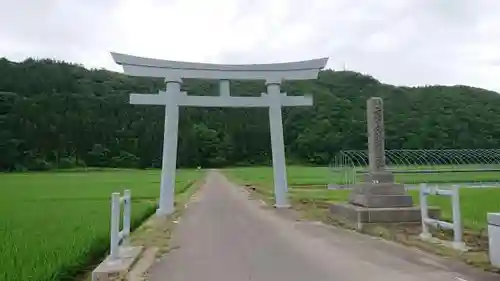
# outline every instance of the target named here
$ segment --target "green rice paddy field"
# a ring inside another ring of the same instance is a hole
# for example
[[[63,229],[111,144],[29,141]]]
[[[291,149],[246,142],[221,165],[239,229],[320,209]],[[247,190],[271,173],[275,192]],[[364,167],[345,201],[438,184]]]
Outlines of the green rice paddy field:
[[[105,170],[89,172],[69,172],[0,174],[0,280],[17,281],[35,280],[40,281],[71,280],[88,265],[103,257],[109,247],[110,198],[111,192],[121,192],[127,188],[132,190],[132,224],[134,228],[155,211],[159,190],[160,170]],[[179,170],[177,174],[176,194],[181,194],[196,180],[203,175],[203,171],[187,170]]]
[[[289,192],[292,202],[314,201],[319,206],[324,206],[332,202],[346,201],[350,190],[327,190],[326,185],[330,183],[341,183],[341,173],[333,174],[329,168],[323,167],[311,167],[291,166],[287,168]],[[483,230],[487,225],[486,212],[500,212],[500,188],[463,188],[460,192],[462,219],[465,227],[475,231]],[[438,183],[453,182],[500,181],[500,172],[470,172],[456,173],[444,172],[446,173],[426,174],[396,174],[396,181],[403,183],[426,182]],[[251,168],[243,168],[225,169],[225,174],[232,180],[241,184],[250,184],[256,187],[256,191],[269,198],[273,198],[273,182],[272,167],[253,167]],[[452,219],[450,198],[444,197],[430,196],[429,204],[441,207],[443,219]],[[418,191],[409,191],[416,205],[419,201]]]

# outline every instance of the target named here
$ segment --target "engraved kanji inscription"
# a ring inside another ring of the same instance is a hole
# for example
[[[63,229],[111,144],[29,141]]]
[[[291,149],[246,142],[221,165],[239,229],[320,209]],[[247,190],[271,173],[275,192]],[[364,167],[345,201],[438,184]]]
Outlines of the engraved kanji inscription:
[[[371,173],[372,172],[382,171],[385,170],[385,150],[384,146],[385,140],[384,131],[383,108],[383,103],[381,98],[370,98],[367,102],[367,113],[368,135],[369,164]]]

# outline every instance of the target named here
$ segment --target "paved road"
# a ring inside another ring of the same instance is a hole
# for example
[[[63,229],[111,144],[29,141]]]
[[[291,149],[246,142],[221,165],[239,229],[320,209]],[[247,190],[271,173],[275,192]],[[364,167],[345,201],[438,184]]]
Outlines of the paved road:
[[[439,258],[385,241],[317,223],[298,221],[272,210],[264,208],[257,200],[248,200],[248,195],[242,188],[237,188],[218,172],[210,172],[205,183],[196,197],[189,205],[173,234],[173,250],[152,267],[149,280],[156,281],[289,281],[364,280],[433,281],[466,280],[473,281],[500,280],[498,276],[494,276],[471,269],[460,264],[452,264]]]

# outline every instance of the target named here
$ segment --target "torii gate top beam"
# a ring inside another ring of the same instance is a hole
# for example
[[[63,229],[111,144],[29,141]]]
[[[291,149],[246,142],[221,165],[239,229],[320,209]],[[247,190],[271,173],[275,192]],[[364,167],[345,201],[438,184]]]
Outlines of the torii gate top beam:
[[[316,79],[318,75],[319,70],[324,68],[329,58],[322,58],[310,60],[293,62],[264,64],[250,64],[242,65],[220,64],[198,63],[147,58],[112,52],[111,54],[114,60],[117,64],[122,65],[125,73],[134,76],[157,77],[165,78],[166,77],[189,78],[224,80],[273,80],[277,81],[284,80],[301,80]]]

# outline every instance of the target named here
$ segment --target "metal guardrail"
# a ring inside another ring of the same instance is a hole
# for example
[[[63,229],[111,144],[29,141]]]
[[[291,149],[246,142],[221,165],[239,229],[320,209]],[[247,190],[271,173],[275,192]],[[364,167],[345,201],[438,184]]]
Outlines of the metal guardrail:
[[[452,243],[452,247],[458,250],[465,250],[466,248],[465,244],[463,241],[463,233],[461,217],[459,195],[459,185],[454,185],[449,189],[440,189],[436,187],[429,187],[425,184],[420,184],[420,200],[422,223],[422,231],[419,237],[423,240],[427,240],[433,237],[429,231],[428,226],[445,228],[444,229],[452,229],[454,234],[454,239]],[[427,198],[429,195],[446,196],[451,197],[452,209],[452,223],[435,219],[429,218],[428,213],[428,205]]]
[[[111,200],[111,220],[110,243],[110,259],[117,259],[119,256],[119,247],[123,242],[130,234],[131,224],[131,194],[130,190],[125,190],[123,196],[120,196],[120,193],[112,193]],[[124,229],[120,230],[120,220],[121,206],[123,203],[123,228]]]

